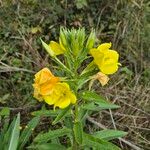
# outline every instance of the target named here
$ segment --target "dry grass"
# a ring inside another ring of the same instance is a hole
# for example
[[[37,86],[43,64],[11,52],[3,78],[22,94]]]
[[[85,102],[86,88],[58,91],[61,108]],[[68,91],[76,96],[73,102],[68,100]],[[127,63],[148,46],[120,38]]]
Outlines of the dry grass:
[[[104,125],[105,127],[114,129],[118,129],[129,132],[128,133],[128,135],[124,138],[129,141],[134,145],[138,145],[137,146],[144,150],[149,149],[150,145],[149,139],[150,127],[150,121],[149,123],[150,115],[149,111],[150,109],[149,101],[150,97],[150,86],[145,84],[142,84],[140,80],[141,79],[141,75],[137,75],[130,81],[126,81],[124,77],[117,78],[118,76],[114,77],[115,79],[111,84],[110,86],[106,87],[106,89],[99,89],[99,86],[95,85],[95,88],[97,88],[97,92],[102,93],[110,100],[115,103],[121,106],[121,108],[115,111],[103,111],[99,113],[95,113],[91,116],[95,121]],[[131,147],[124,144],[123,145],[123,149],[130,149]],[[94,130],[98,130],[97,129],[96,125]],[[122,86],[125,85],[127,86]]]

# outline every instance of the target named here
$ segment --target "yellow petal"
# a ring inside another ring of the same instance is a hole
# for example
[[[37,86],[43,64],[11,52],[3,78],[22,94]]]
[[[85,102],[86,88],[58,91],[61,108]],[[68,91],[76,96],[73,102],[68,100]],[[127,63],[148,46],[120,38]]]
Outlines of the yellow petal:
[[[100,50],[95,49],[91,49],[90,52],[93,57],[94,57],[94,61],[97,65],[101,65],[102,61],[104,57],[104,54],[99,51]]]
[[[90,54],[93,56],[97,51],[97,49],[96,48],[92,48],[91,50],[90,48]]]
[[[66,51],[65,48],[62,43],[61,39],[59,37],[59,42],[61,49],[65,52]]]
[[[99,52],[106,52],[111,46],[112,45],[111,42],[109,43],[104,43],[100,45],[99,45],[97,49],[101,51]]]
[[[64,53],[64,51],[58,43],[54,41],[51,41],[49,45],[49,46],[54,53],[55,55],[59,55]]]
[[[75,104],[77,100],[76,96],[71,92],[70,91],[69,97],[71,101],[72,104]]]
[[[43,101],[43,96],[49,95],[52,94],[53,90],[53,87],[59,82],[59,78],[54,76],[48,68],[45,68],[39,71],[39,72],[35,74],[35,80],[34,78],[35,83],[33,84],[34,90],[34,94],[33,94],[35,98],[39,100],[39,101]]]
[[[111,74],[115,73],[118,69],[118,63],[119,55],[116,51],[112,50],[108,50],[107,54],[106,52],[103,59],[103,60],[101,64],[98,64],[99,68],[101,71],[102,72],[105,74]]]
[[[107,54],[107,58],[108,57],[111,59],[116,60],[114,61],[118,62],[119,56],[118,52],[114,50],[109,50]]]
[[[43,96],[43,98],[47,104],[52,105],[54,104],[56,100],[54,96],[50,95],[46,96]]]
[[[60,100],[56,102],[54,107],[58,107],[57,106],[62,109],[65,108],[70,105],[70,99],[68,98],[62,98],[64,99],[60,99]]]
[[[49,69],[47,68],[45,68],[40,71],[41,75],[40,73],[40,79],[39,84],[42,84],[46,82],[52,78],[53,76]]]
[[[115,64],[105,64],[100,66],[100,69],[102,73],[107,74],[111,74],[115,73],[118,69],[118,63],[113,63]]]
[[[51,83],[44,83],[46,84],[42,84],[40,87],[40,91],[39,91],[41,95],[48,95],[52,93],[52,88],[55,86]]]

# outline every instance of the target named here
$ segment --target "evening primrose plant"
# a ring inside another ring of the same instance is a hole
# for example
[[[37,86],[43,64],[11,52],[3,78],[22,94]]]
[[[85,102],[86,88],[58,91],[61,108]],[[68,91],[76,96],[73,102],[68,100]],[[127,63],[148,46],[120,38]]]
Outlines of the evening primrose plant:
[[[119,147],[108,141],[125,135],[126,133],[122,131],[112,130],[103,130],[88,134],[86,131],[86,117],[94,111],[100,111],[104,109],[115,109],[120,107],[118,105],[112,104],[101,96],[95,92],[92,86],[95,80],[98,80],[102,86],[106,85],[110,79],[109,79],[108,75],[114,74],[118,70],[120,63],[118,62],[119,58],[119,55],[117,51],[111,49],[112,43],[103,43],[95,47],[95,39],[96,39],[94,30],[93,29],[89,35],[85,35],[85,29],[83,28],[77,29],[79,30],[73,29],[69,30],[65,28],[61,28],[60,31],[59,40],[46,43],[41,39],[42,44],[44,48],[48,53],[50,57],[57,65],[55,72],[51,72],[49,68],[44,68],[35,74],[34,85],[33,83],[34,91],[34,97],[39,101],[47,104],[53,106],[53,109],[47,110],[44,106],[41,111],[33,112],[34,115],[44,115],[45,113],[53,119],[52,125],[54,125],[61,122],[61,129],[51,130],[46,133],[41,133],[34,139],[33,143],[30,148],[34,148],[42,146],[49,148],[58,148],[72,150],[91,150],[89,149],[98,150],[119,150]],[[62,145],[59,137],[67,137],[66,145]]]

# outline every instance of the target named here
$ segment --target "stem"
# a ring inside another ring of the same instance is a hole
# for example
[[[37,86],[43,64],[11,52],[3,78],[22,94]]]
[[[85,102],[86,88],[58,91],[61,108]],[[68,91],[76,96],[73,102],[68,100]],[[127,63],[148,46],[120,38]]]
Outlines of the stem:
[[[69,73],[73,76],[74,76],[74,73],[68,68],[56,57],[54,57],[54,58],[58,64],[62,67]]]
[[[74,115],[74,123],[78,121],[78,104],[76,102],[75,106]],[[76,142],[75,135],[73,138],[73,150],[79,150],[78,143]],[[74,133],[73,134],[74,136]]]

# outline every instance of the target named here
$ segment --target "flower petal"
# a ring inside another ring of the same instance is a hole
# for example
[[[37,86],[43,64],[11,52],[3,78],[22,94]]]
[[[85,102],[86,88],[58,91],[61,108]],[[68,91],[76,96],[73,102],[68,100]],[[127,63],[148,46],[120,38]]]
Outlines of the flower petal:
[[[59,55],[64,53],[64,51],[58,43],[54,41],[51,41],[49,45],[49,46],[51,49],[55,54],[55,55]]]
[[[47,96],[43,96],[44,99],[47,104],[52,105],[54,104],[56,100],[54,96],[53,95],[49,95]]]
[[[97,49],[101,51],[100,52],[104,53],[107,52],[107,51],[111,46],[112,45],[111,42],[109,43],[104,43],[100,45],[99,45]]]
[[[118,63],[115,63],[111,64],[105,64],[100,66],[100,69],[102,73],[107,74],[111,74],[115,73],[118,69]]]
[[[66,98],[68,97],[61,99],[55,103],[54,108],[58,106],[58,107],[62,109],[65,108],[70,105],[70,98]]]
[[[75,96],[71,91],[69,95],[68,95],[72,104],[75,104],[77,100],[76,96]]]
[[[97,65],[101,65],[102,62],[104,57],[104,54],[99,51],[100,50],[95,49],[91,49],[90,52],[93,57],[94,57],[94,61]]]

